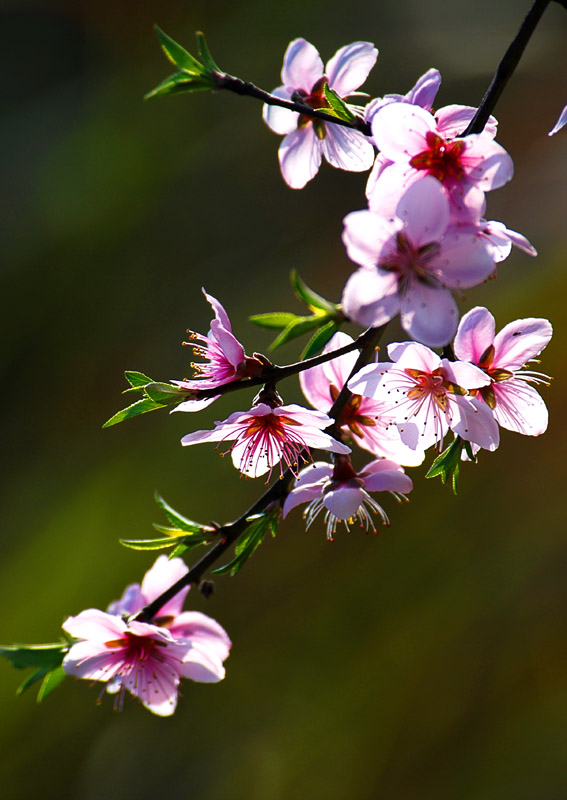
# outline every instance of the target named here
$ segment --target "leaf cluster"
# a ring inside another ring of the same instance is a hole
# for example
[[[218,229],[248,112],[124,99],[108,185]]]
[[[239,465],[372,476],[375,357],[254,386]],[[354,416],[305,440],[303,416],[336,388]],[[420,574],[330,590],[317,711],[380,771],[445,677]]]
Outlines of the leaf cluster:
[[[179,70],[166,78],[145,96],[145,100],[161,95],[209,90],[215,89],[217,75],[222,74],[210,52],[203,33],[196,32],[198,54],[202,61],[198,60],[155,25],[155,31],[161,46],[167,58]]]
[[[188,399],[188,392],[172,384],[163,382],[156,382],[141,372],[133,371],[125,371],[125,376],[130,386],[122,394],[142,394],[141,398],[112,416],[109,420],[104,423],[103,428],[112,426],[132,417],[152,411],[170,406],[172,407]]]
[[[61,643],[34,645],[24,645],[18,644],[7,646],[0,646],[0,654],[9,661],[14,668],[19,669],[35,668],[34,672],[21,683],[17,690],[17,694],[20,695],[32,686],[41,681],[37,697],[37,702],[42,702],[65,678],[66,674],[61,665],[64,657],[70,645],[66,642]]]
[[[470,443],[463,440],[460,436],[456,436],[452,442],[441,454],[437,456],[426,474],[426,478],[440,477],[444,485],[449,480],[454,494],[457,494],[460,469],[463,450],[471,461],[476,461]]]

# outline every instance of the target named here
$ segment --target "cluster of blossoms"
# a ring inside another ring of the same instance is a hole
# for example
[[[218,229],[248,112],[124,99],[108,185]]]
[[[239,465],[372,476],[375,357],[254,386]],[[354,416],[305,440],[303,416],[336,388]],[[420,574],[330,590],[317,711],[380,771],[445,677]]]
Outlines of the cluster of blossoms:
[[[74,677],[103,683],[105,692],[116,695],[115,707],[121,710],[125,691],[129,692],[157,716],[169,716],[175,711],[180,678],[188,678],[200,682],[217,682],[224,678],[225,672],[223,664],[230,651],[231,643],[224,629],[216,622],[200,612],[181,611],[189,588],[182,589],[173,599],[163,605],[151,624],[132,619],[141,609],[154,600],[189,571],[181,558],[168,559],[161,555],[145,576],[141,585],[133,584],[127,587],[120,600],[113,602],[106,612],[91,608],[65,620],[63,631],[76,640],[62,662],[66,673]]]
[[[486,193],[507,183],[513,176],[512,159],[496,141],[497,121],[490,116],[482,132],[466,134],[476,109],[455,104],[433,110],[441,79],[437,70],[429,69],[406,95],[389,94],[358,106],[366,95],[359,92],[379,54],[370,42],[356,42],[339,49],[325,66],[313,44],[298,38],[288,45],[275,100],[302,104],[304,113],[269,103],[262,109],[265,123],[284,138],[278,152],[283,179],[295,190],[303,187],[317,174],[323,157],[332,167],[357,172],[370,171],[366,187],[366,208],[346,214],[342,240],[348,256],[357,266],[344,285],[340,309],[322,298],[326,310],[320,327],[329,322],[334,332],[345,319],[376,332],[397,316],[410,340],[387,345],[388,360],[361,358],[356,349],[363,346],[341,331],[319,341],[324,351],[310,362],[279,369],[260,353],[249,356],[234,334],[227,312],[218,300],[202,290],[215,315],[207,335],[189,331],[196,357],[193,378],[173,381],[164,389],[175,397],[174,411],[199,412],[233,389],[261,386],[250,408],[183,437],[182,445],[215,442],[246,478],[270,477],[276,467],[284,480],[280,494],[269,492],[217,540],[220,553],[265,514],[266,524],[240,539],[235,560],[221,569],[227,571],[255,549],[273,519],[270,504],[283,518],[301,504],[307,529],[322,515],[329,541],[334,538],[339,522],[376,532],[375,517],[388,526],[388,514],[373,495],[386,492],[402,503],[414,486],[404,470],[422,464],[430,447],[439,454],[450,431],[458,448],[457,458],[474,459],[479,450],[496,450],[502,429],[536,437],[547,429],[547,409],[535,387],[550,379],[529,367],[552,338],[551,323],[541,318],[518,319],[497,332],[494,317],[485,307],[475,307],[460,318],[455,295],[490,279],[515,246],[533,257],[537,252],[523,235],[485,217]],[[66,620],[62,628],[73,641],[62,662],[66,674],[103,683],[120,708],[127,690],[152,712],[165,717],[175,710],[181,677],[203,682],[221,681],[231,644],[222,626],[202,613],[181,611],[188,591],[189,569],[180,558],[160,556],[140,585],[132,584],[106,612],[92,608]],[[163,405],[163,384],[143,384],[146,376],[136,372],[131,391],[146,391],[147,397],[127,409],[123,419]],[[284,403],[276,387],[278,369],[299,373],[302,392],[312,408]],[[196,544],[209,543],[204,532],[214,529],[173,516],[185,526],[176,538],[187,549],[184,533],[201,532]],[[359,468],[352,463],[352,450],[357,446],[371,459]],[[312,450],[332,452],[332,462],[314,461]],[[550,136],[567,124],[565,108]],[[196,565],[208,569],[217,555]]]

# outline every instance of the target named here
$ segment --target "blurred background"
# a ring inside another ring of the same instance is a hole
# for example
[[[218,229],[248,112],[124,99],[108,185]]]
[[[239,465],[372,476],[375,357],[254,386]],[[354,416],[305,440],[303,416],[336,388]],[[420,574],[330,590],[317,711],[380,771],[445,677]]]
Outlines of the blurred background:
[[[246,321],[249,313],[300,309],[287,280],[293,266],[314,289],[337,301],[351,269],[340,240],[343,215],[364,205],[365,176],[338,172],[327,166],[301,193],[290,190],[278,175],[277,138],[260,121],[261,106],[253,99],[201,93],[142,102],[143,95],[171,72],[151,30],[154,22],[192,51],[195,29],[202,29],[220,66],[269,90],[278,85],[283,54],[289,41],[301,35],[317,45],[325,62],[340,45],[369,38],[381,49],[378,62],[365,87],[373,95],[407,91],[427,68],[438,67],[444,78],[437,104],[477,104],[530,2],[385,0],[340,2],[104,0],[2,0],[1,53],[4,81],[2,111],[2,314],[4,459],[0,577],[1,641],[53,642],[65,617],[88,607],[104,608],[153,564],[153,555],[126,551],[117,539],[151,537],[151,523],[163,521],[152,497],[156,488],[177,510],[201,521],[233,519],[258,496],[263,484],[244,480],[210,447],[180,448],[179,437],[249,404],[250,398],[227,398],[200,415],[154,413],[104,431],[100,425],[123,405],[124,369],[136,369],[162,380],[189,376],[190,352],[180,346],[187,328],[206,332],[211,313],[199,290],[203,285],[223,302],[247,351],[266,350],[270,338]],[[236,579],[218,578],[216,594],[206,602],[193,591],[187,604],[220,620],[234,641],[225,681],[217,686],[187,683],[174,718],[156,719],[129,698],[122,714],[114,714],[110,697],[97,707],[98,688],[68,680],[39,707],[33,690],[17,700],[14,690],[25,675],[0,662],[0,771],[5,798],[197,798],[239,800],[418,798],[425,800],[524,800],[564,798],[567,781],[567,677],[564,417],[566,134],[546,137],[565,102],[567,13],[552,2],[497,108],[500,141],[515,158],[516,180],[488,197],[488,215],[527,235],[541,253],[536,261],[517,251],[502,265],[498,280],[466,293],[461,308],[489,304],[499,327],[521,316],[548,316],[557,331],[543,358],[542,371],[556,376],[552,388],[542,390],[552,416],[548,433],[534,440],[504,432],[500,449],[463,468],[459,496],[414,469],[415,488],[408,507],[384,500],[393,524],[376,538],[356,529],[328,544],[321,523],[306,536],[299,511],[289,516],[275,540],[266,541]],[[289,345],[276,355],[280,364],[295,360],[300,346]],[[282,387],[287,402],[301,400],[293,379]]]

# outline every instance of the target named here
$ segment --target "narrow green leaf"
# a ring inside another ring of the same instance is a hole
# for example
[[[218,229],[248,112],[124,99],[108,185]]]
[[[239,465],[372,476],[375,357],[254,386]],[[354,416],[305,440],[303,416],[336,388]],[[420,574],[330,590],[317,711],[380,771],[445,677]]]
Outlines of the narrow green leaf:
[[[164,512],[171,523],[182,531],[186,533],[215,532],[215,528],[211,526],[203,525],[184,517],[165,502],[165,501],[156,491],[155,496],[156,503]]]
[[[285,312],[270,312],[266,313],[258,314],[249,317],[249,321],[261,327],[272,329],[282,329],[286,327],[297,319],[301,319],[296,314]]]
[[[63,681],[67,676],[67,675],[62,666],[49,672],[45,677],[39,690],[37,697],[37,702],[40,703],[50,695]]]
[[[185,539],[185,534],[177,537],[169,536],[164,538],[136,540],[120,539],[119,541],[122,545],[130,549],[143,551],[148,550],[163,550],[175,546],[178,541]]]
[[[230,573],[231,576],[235,576],[245,563],[253,554],[262,542],[267,531],[271,532],[272,536],[276,535],[278,522],[280,515],[279,505],[277,508],[267,513],[260,514],[250,518],[250,521],[255,520],[245,532],[240,539],[235,548],[235,557],[228,563],[214,570],[212,574],[216,574],[220,575]]]
[[[323,319],[314,315],[307,317],[298,317],[283,330],[270,345],[270,349],[273,350],[294,339],[320,326]]]
[[[295,292],[299,299],[306,303],[311,311],[323,311],[335,313],[339,310],[339,306],[327,300],[307,286],[294,268],[290,273],[290,281]]]
[[[355,119],[355,115],[348,107],[339,95],[331,89],[327,83],[324,86],[324,91],[325,97],[338,118],[346,121],[351,122]]]
[[[0,646],[0,654],[8,660],[15,668],[20,669],[31,667],[53,668],[61,664],[63,658],[70,646],[66,643],[60,643],[33,645],[22,645],[18,644],[6,646]]]
[[[124,375],[131,387],[136,388],[142,387],[147,384],[152,383],[152,379],[140,372],[134,371],[125,371]]]
[[[44,667],[40,669],[33,673],[29,676],[20,684],[16,690],[16,695],[19,696],[45,677],[50,672],[49,668]]]
[[[181,544],[175,547],[173,551],[168,554],[168,559],[172,559],[180,556],[190,548],[185,544]]]
[[[161,46],[167,58],[176,66],[180,69],[189,74],[197,76],[203,75],[206,71],[201,63],[191,55],[185,49],[166,34],[155,24],[154,29]]]
[[[309,358],[317,354],[328,342],[337,331],[339,327],[336,322],[332,320],[320,328],[312,337],[305,348],[301,356],[302,360]]]
[[[163,533],[170,538],[174,540],[182,539],[184,549],[188,549],[209,543],[211,540],[211,534],[196,533],[192,534],[185,533],[176,528],[168,528],[154,523],[153,527],[161,533]]]
[[[164,404],[156,403],[151,399],[146,397],[136,402],[124,409],[118,412],[106,422],[104,423],[103,428],[107,428],[135,416],[155,410],[166,407]]]
[[[159,382],[153,382],[148,384],[144,388],[145,394],[156,403],[163,405],[170,405],[184,398],[187,399],[188,394],[186,390],[181,389],[171,384]]]
[[[452,443],[439,455],[435,459],[426,474],[426,478],[440,477],[444,485],[450,479],[453,492],[457,494],[461,455],[464,445],[463,440],[457,435]]]
[[[208,70],[220,73],[222,72],[214,60],[209,49],[203,32],[197,30],[196,34],[198,53],[204,65]]]
[[[211,77],[205,76],[193,77],[184,72],[180,72],[169,76],[149,92],[144,95],[144,100],[148,100],[154,97],[159,96],[177,93],[188,93],[198,91],[210,90],[214,88],[214,82]]]

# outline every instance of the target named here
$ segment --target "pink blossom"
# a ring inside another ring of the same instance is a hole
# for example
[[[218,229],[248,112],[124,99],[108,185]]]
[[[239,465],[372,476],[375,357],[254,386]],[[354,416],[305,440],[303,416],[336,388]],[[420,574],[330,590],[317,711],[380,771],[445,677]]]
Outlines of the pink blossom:
[[[191,339],[200,344],[193,346],[194,355],[207,360],[191,364],[196,373],[196,379],[184,381],[171,381],[178,386],[191,391],[212,389],[235,380],[256,375],[262,366],[258,359],[247,357],[241,344],[234,336],[229,318],[222,304],[215,298],[202,289],[204,296],[213,308],[216,317],[211,321],[209,333],[205,336],[196,332],[189,331]],[[190,399],[176,406],[173,410],[195,412],[203,409],[218,399],[218,395],[213,397],[201,399]]]
[[[375,526],[369,511],[378,514],[386,526],[390,522],[382,507],[367,492],[388,491],[399,500],[406,499],[405,494],[413,489],[412,481],[398,464],[385,459],[371,461],[359,474],[354,470],[348,458],[338,456],[333,466],[327,463],[318,462],[305,468],[299,473],[294,487],[285,500],[283,510],[284,517],[296,506],[303,503],[309,503],[304,512],[308,530],[321,511],[325,511],[324,519],[327,525],[327,539],[333,540],[337,522],[342,521],[350,533],[349,524],[358,519],[362,527],[376,531]]]
[[[477,225],[452,225],[449,202],[441,184],[435,178],[427,176],[409,187],[400,199],[394,218],[387,218],[371,210],[353,212],[345,217],[343,239],[349,257],[364,268],[350,276],[343,293],[342,306],[347,316],[363,326],[380,326],[400,313],[402,327],[415,339],[434,347],[445,345],[451,340],[457,328],[458,308],[450,290],[472,287],[487,279],[495,270],[495,262],[503,256],[502,249]]]
[[[476,307],[462,317],[454,343],[455,353],[459,359],[477,365],[489,379],[490,383],[478,389],[476,393],[479,399],[491,409],[496,420],[501,427],[526,435],[537,436],[547,430],[548,414],[545,404],[536,390],[528,383],[547,384],[550,378],[542,374],[525,369],[529,361],[533,360],[546,346],[552,337],[552,327],[548,320],[539,318],[520,319],[508,324],[495,336],[495,320],[486,308]]]
[[[556,123],[553,128],[549,131],[548,136],[554,135],[566,125],[567,125],[567,104],[563,109]]]
[[[490,379],[484,372],[471,364],[443,359],[424,345],[415,342],[389,344],[387,352],[394,362],[383,362],[365,367],[347,384],[350,390],[373,398],[384,404],[387,413],[392,416],[403,440],[408,446],[427,448],[432,445],[442,448],[443,439],[449,428],[464,439],[487,449],[496,449],[499,441],[498,426],[488,406],[469,394],[472,390],[476,390],[489,385]]]
[[[442,183],[450,198],[452,215],[464,219],[476,221],[484,214],[484,192],[501,187],[513,177],[513,163],[507,152],[493,141],[496,126],[490,122],[483,132],[459,138],[475,110],[461,106],[448,106],[439,110],[435,116],[419,106],[405,102],[388,104],[378,109],[372,120],[373,139],[383,160],[379,174],[370,179],[369,204],[372,210],[389,216],[395,208],[403,191],[413,183],[430,174]]]
[[[246,476],[256,478],[268,472],[268,481],[275,465],[282,461],[288,468],[296,469],[300,459],[305,460],[310,447],[340,453],[349,453],[350,449],[322,430],[333,423],[333,419],[323,413],[306,409],[298,405],[274,406],[261,401],[246,412],[236,412],[224,421],[219,421],[213,430],[204,430],[191,433],[181,439],[183,445],[234,440],[234,444],[229,448],[234,466]]]
[[[62,629],[78,641],[72,645],[63,662],[64,670],[73,677],[104,683],[106,691],[116,695],[116,708],[122,708],[124,695],[127,690],[153,713],[162,716],[172,715],[176,707],[179,682],[182,677],[201,682],[217,682],[224,677],[225,671],[222,663],[228,655],[231,643],[222,627],[205,615],[198,612],[180,612],[188,587],[164,605],[152,623],[139,622],[119,615],[131,615],[156,598],[188,571],[181,559],[168,560],[165,556],[160,556],[141,584],[133,584],[126,589],[120,601],[112,602],[108,612],[90,609],[66,620]]]
[[[352,395],[341,415],[340,422],[343,431],[351,434],[355,443],[379,457],[386,458],[399,464],[413,466],[421,464],[425,456],[424,450],[412,450],[401,441],[397,430],[378,402],[361,395]],[[352,352],[300,373],[300,382],[303,393],[312,406],[320,411],[328,412],[351,373],[357,359],[357,354]],[[336,333],[324,349],[324,354],[345,346],[353,341],[351,337],[343,333]]]
[[[374,157],[374,149],[369,139],[359,132],[348,127],[325,123],[277,106],[265,105],[263,109],[263,119],[271,130],[285,137],[280,146],[278,155],[283,178],[290,187],[296,189],[303,188],[318,172],[322,156],[334,167],[349,171],[364,171],[371,168]],[[375,63],[378,52],[370,42],[355,42],[338,50],[325,67],[316,48],[300,37],[290,43],[285,53],[281,77],[283,85],[276,88],[272,94],[287,100],[299,100],[314,109],[330,108],[324,94],[325,82],[342,98],[349,98],[364,82]]]

